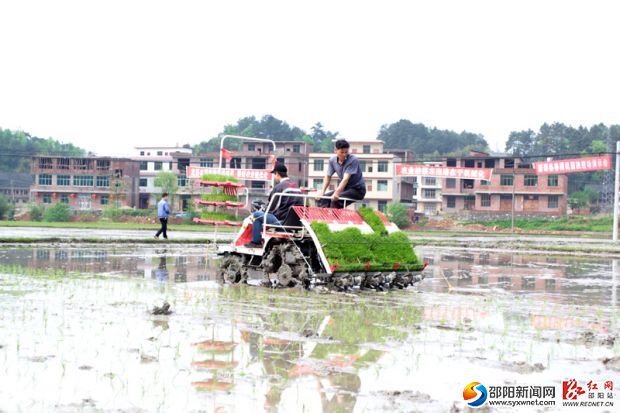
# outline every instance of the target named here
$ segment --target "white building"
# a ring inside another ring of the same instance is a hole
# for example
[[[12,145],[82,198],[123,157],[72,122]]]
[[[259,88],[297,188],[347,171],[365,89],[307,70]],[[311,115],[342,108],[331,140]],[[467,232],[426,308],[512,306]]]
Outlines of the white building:
[[[136,156],[131,159],[140,161],[140,189],[139,208],[147,208],[157,203],[157,194],[162,193],[161,188],[154,186],[155,178],[160,171],[172,172],[178,175],[178,169],[174,164],[175,160],[172,155],[174,153],[186,153],[191,155],[192,149],[175,146],[174,147],[152,146],[154,147],[136,147]]]
[[[383,211],[390,202],[410,201],[410,199],[403,200],[401,196],[405,183],[399,178],[395,178],[395,162],[401,161],[400,157],[394,153],[385,153],[383,148],[384,142],[380,140],[347,140],[350,145],[350,153],[354,154],[360,161],[363,174],[367,189],[365,199],[359,204]],[[327,172],[329,159],[335,153],[309,153],[308,186],[321,190]],[[338,176],[334,173],[328,191],[336,188],[339,182]]]
[[[443,181],[441,178],[421,176],[414,177],[413,201],[416,213],[422,213],[426,215],[436,215],[441,212],[442,202],[442,187]],[[443,162],[425,162],[424,165],[441,166]]]

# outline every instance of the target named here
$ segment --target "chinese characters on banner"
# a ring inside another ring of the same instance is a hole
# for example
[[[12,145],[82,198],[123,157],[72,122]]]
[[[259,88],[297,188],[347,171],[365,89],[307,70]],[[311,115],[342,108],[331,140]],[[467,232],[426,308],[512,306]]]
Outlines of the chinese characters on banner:
[[[599,170],[607,170],[611,169],[611,155],[606,156],[592,157],[584,158],[568,159],[540,162],[535,162],[534,167],[537,174],[551,174],[594,171]]]
[[[272,176],[270,169],[263,170],[253,169],[222,168],[208,167],[198,167],[188,166],[186,169],[187,178],[199,179],[206,174],[214,174],[230,176],[243,180],[272,181]]]
[[[491,180],[493,168],[472,168],[454,167],[436,166],[418,165],[396,164],[396,176],[422,176],[446,178],[458,178],[480,180]]]

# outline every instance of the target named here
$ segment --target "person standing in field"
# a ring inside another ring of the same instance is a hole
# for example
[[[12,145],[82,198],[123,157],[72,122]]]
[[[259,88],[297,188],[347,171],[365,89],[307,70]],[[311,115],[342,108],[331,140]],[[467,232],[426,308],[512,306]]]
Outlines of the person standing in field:
[[[163,239],[168,239],[167,234],[167,226],[168,220],[170,213],[170,208],[167,199],[169,194],[165,192],[162,195],[162,199],[158,202],[157,207],[158,213],[158,217],[161,224],[161,228],[157,232],[154,237],[154,238],[158,239],[160,234],[163,234]]]

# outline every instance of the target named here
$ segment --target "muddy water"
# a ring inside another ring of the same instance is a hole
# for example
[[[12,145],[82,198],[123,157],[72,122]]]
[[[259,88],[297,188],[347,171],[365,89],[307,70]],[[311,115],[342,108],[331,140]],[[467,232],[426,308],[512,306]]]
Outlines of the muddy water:
[[[462,394],[464,386],[475,380],[489,386],[555,386],[557,402],[561,402],[561,381],[574,378],[582,384],[609,381],[620,387],[620,373],[602,360],[619,356],[618,317],[619,264],[612,260],[417,249],[429,265],[426,279],[416,288],[386,293],[328,294],[290,290],[271,290],[249,286],[220,287],[213,281],[217,260],[205,254],[204,248],[100,247],[63,248],[6,248],[0,250],[0,411],[159,411],[163,412],[192,411],[242,412],[249,411],[457,411],[465,408]],[[168,300],[174,313],[167,316],[151,316],[150,309]],[[617,387],[611,394],[620,403]]]

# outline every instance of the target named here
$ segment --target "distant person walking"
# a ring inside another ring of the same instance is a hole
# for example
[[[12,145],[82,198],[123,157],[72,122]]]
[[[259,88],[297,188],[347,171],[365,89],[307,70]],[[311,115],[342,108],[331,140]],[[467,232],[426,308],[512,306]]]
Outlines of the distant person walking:
[[[168,239],[167,234],[167,227],[168,219],[170,212],[169,205],[167,199],[169,194],[165,192],[162,194],[162,198],[157,205],[158,215],[161,225],[161,227],[155,235],[154,238],[158,239],[160,234],[163,234],[163,239]]]

